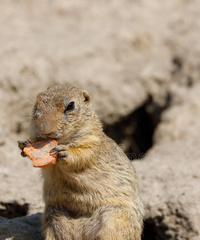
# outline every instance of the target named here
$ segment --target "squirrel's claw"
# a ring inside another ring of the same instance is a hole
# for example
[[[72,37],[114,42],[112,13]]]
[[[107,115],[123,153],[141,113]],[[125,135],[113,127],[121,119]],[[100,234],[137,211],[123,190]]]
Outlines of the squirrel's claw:
[[[23,150],[26,146],[30,144],[30,140],[26,140],[24,141],[18,141],[18,146],[21,150],[21,155],[22,157],[26,157],[25,152],[24,154]]]
[[[21,150],[21,155],[22,157],[26,157],[26,154],[22,151]]]
[[[68,152],[67,154],[67,149],[65,145],[58,145],[58,146],[54,148],[49,152],[53,155],[56,155],[59,161],[60,160],[67,160]]]
[[[18,147],[22,150],[28,145],[30,144],[30,140],[26,140],[24,141],[18,141]]]

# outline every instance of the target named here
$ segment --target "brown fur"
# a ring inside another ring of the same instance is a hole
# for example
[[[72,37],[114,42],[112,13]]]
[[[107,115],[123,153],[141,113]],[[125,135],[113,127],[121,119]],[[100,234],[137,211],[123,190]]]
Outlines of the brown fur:
[[[43,170],[44,182],[44,193],[45,209],[43,225],[45,239],[50,240],[141,240],[143,209],[141,201],[139,197],[136,175],[132,165],[119,147],[109,138],[103,133],[101,124],[98,118],[91,108],[89,95],[84,91],[69,85],[63,86],[56,85],[50,88],[44,92],[38,95],[33,113],[32,132],[34,138],[56,138],[60,144],[59,149],[55,149],[59,160],[55,166],[51,166]],[[75,109],[64,115],[64,110],[69,101],[75,101]]]

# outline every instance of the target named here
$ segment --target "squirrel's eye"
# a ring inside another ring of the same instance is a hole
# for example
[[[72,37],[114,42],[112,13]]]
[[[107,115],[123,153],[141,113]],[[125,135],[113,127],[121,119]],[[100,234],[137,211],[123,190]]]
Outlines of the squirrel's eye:
[[[72,102],[68,102],[70,103],[65,107],[64,113],[66,113],[70,111],[73,111],[75,108],[75,103],[73,100]]]

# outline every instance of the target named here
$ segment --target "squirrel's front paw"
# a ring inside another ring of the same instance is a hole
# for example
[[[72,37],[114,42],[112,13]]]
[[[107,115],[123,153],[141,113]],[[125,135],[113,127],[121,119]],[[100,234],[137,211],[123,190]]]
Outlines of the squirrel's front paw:
[[[18,147],[22,150],[28,145],[32,142],[30,140],[26,140],[24,141],[18,141]]]
[[[26,140],[24,141],[18,141],[18,146],[21,150],[21,155],[22,157],[26,157],[26,156],[23,151],[24,148],[28,146],[31,142],[30,140]]]
[[[57,156],[58,160],[64,161],[62,160],[67,160],[68,154],[67,150],[68,150],[67,146],[65,145],[58,145],[57,147],[53,148],[50,152],[50,154],[55,155]]]

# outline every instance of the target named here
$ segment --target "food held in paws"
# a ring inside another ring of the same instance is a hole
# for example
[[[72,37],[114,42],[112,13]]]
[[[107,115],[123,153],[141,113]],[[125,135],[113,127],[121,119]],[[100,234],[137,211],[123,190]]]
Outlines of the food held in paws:
[[[50,152],[53,148],[57,146],[57,142],[56,140],[53,140],[49,141],[41,141],[33,143],[29,143],[28,145],[24,147],[23,151],[25,155],[31,159],[32,161],[33,166],[36,167],[42,168],[52,164],[56,164],[56,156],[50,154]]]

